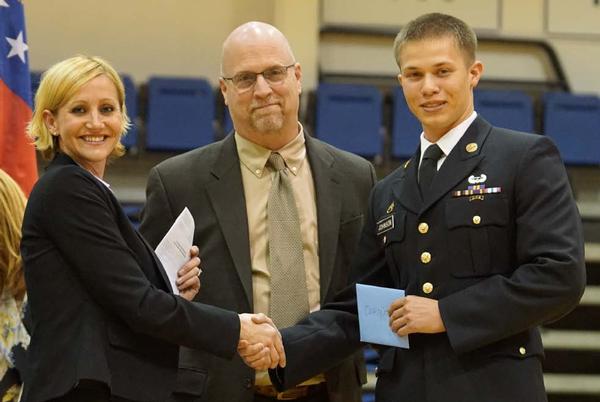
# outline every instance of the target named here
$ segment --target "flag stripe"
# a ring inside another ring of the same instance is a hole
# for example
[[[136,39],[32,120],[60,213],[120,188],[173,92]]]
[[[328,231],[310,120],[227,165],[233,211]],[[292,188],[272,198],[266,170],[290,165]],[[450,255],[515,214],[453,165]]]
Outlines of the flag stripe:
[[[26,194],[30,193],[31,189],[37,178],[37,167],[34,149],[26,135],[26,126],[31,117],[31,88],[28,61],[27,41],[25,30],[23,4],[18,0],[7,0],[8,7],[0,6],[0,167],[4,170],[19,183]]]

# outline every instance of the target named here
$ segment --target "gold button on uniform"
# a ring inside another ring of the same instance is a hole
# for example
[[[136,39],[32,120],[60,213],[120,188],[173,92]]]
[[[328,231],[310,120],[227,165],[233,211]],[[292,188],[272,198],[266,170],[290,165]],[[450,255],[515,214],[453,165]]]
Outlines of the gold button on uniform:
[[[423,292],[426,294],[430,294],[433,290],[433,284],[429,282],[425,282],[422,287]]]
[[[471,153],[475,152],[478,148],[478,145],[475,143],[468,143],[465,148],[467,152]]]
[[[481,222],[481,217],[478,215],[474,215],[476,216],[473,216],[472,220],[475,225],[479,225]]]
[[[431,254],[428,252],[423,252],[421,255],[421,262],[425,264],[428,264],[431,260]]]
[[[424,234],[426,234],[428,231],[429,227],[427,223],[423,222],[418,225],[418,229],[419,233]]]
[[[519,352],[521,355],[525,355],[526,353],[526,349],[525,347],[521,347],[519,348]]]

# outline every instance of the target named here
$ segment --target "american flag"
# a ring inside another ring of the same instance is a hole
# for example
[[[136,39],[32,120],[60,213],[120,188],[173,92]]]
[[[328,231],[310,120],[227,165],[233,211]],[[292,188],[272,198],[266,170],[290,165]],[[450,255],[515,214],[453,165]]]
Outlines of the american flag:
[[[6,171],[13,179],[19,183],[25,193],[29,194],[37,178],[37,170],[35,152],[30,139],[26,137],[25,128],[31,117],[31,88],[28,61],[28,48],[25,30],[24,11],[22,0],[0,0],[0,168]]]

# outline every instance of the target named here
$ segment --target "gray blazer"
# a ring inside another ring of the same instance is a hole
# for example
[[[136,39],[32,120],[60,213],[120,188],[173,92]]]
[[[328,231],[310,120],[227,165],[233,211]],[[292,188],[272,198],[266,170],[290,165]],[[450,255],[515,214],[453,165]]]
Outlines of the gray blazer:
[[[201,290],[196,300],[238,312],[251,312],[253,308],[250,247],[245,200],[239,161],[234,136],[231,134],[223,140],[164,161],[150,171],[147,187],[147,202],[142,214],[141,231],[152,245],[156,246],[180,212],[187,206],[194,217],[196,226],[194,240],[200,249],[203,270]],[[316,189],[320,264],[321,302],[325,303],[332,300],[335,293],[349,283],[350,263],[358,242],[370,191],[377,179],[371,164],[362,158],[337,149],[307,135],[306,147]],[[176,392],[205,401],[253,401],[254,371],[246,366],[237,355],[232,359],[217,358],[207,353],[184,348],[181,352]],[[331,401],[345,402],[360,401],[360,386],[366,379],[362,354],[358,352],[325,373]]]

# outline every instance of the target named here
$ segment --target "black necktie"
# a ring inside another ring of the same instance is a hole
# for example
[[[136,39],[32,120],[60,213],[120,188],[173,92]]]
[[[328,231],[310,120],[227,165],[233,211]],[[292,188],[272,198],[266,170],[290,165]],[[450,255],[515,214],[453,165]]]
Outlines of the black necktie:
[[[432,144],[426,149],[422,160],[419,169],[419,186],[422,196],[424,197],[431,185],[433,178],[437,171],[437,163],[440,158],[443,154],[443,152],[437,144]]]

